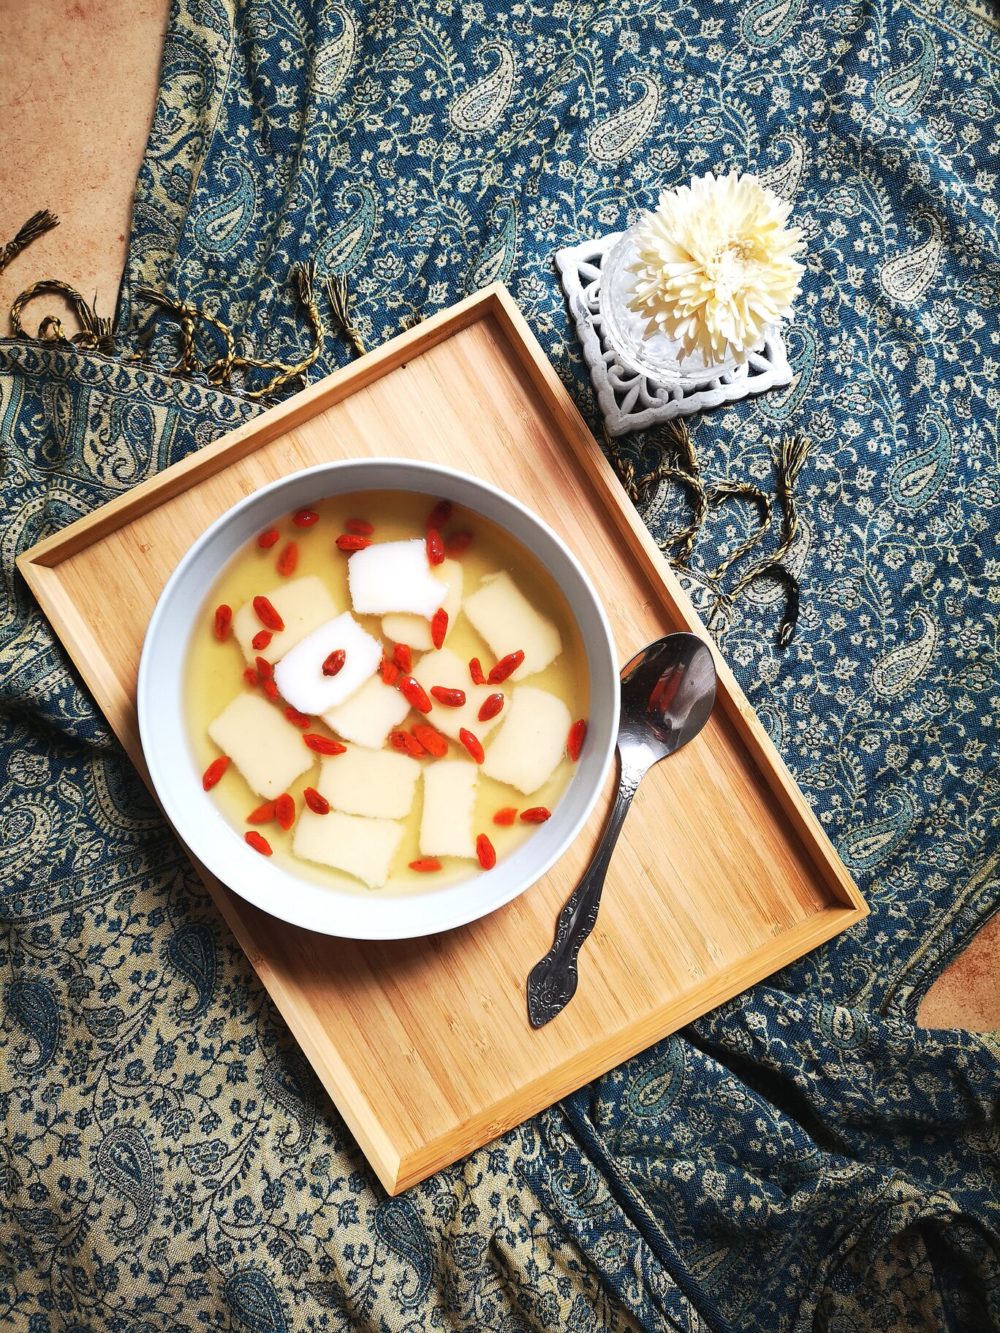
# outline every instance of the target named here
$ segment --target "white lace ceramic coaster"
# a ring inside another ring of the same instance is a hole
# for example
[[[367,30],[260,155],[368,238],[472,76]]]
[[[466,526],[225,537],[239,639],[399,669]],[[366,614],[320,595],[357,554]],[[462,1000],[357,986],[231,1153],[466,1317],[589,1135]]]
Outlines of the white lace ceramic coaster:
[[[792,383],[793,374],[780,335],[770,334],[761,353],[752,353],[745,364],[693,388],[657,383],[621,364],[604,333],[598,303],[602,260],[621,234],[616,233],[557,251],[555,258],[609,436],[619,436],[699,411]]]

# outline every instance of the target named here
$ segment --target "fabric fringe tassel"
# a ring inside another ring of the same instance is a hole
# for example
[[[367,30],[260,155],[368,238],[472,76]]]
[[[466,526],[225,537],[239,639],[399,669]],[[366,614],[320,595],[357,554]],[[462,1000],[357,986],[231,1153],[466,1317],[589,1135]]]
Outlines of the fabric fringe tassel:
[[[21,317],[26,306],[32,301],[43,295],[57,295],[65,299],[72,308],[81,328],[76,334],[68,337],[58,316],[48,315],[41,320],[36,336],[44,340],[70,343],[82,349],[99,351],[110,356],[114,351],[111,319],[97,315],[95,308],[77,291],[68,284],[55,279],[46,279],[28,286],[13,302],[9,313],[13,337],[27,338]]]
[[[346,275],[336,274],[327,276],[325,284],[327,295],[330,306],[333,330],[348,340],[354,348],[358,355],[365,355],[367,350],[350,315],[350,295]]]
[[[47,210],[39,210],[26,221],[12,239],[0,248],[0,273],[4,270],[21,252],[37,239],[59,225],[59,217]]]
[[[743,499],[755,505],[760,520],[757,529],[730,552],[713,571],[696,575],[716,596],[713,615],[724,605],[729,605],[755,581],[768,576],[779,581],[785,594],[785,610],[777,635],[778,647],[785,647],[792,641],[800,607],[800,590],[798,580],[785,563],[799,530],[794,488],[810,450],[810,441],[801,435],[783,440],[777,460],[777,490],[783,513],[781,541],[777,550],[742,574],[730,590],[722,591],[721,582],[734,565],[757,547],[772,527],[773,501],[764,491],[748,482],[725,480],[709,489],[704,485],[691,435],[683,422],[674,421],[659,435],[664,449],[673,452],[677,462],[662,463],[641,473],[633,461],[623,456],[605,431],[606,449],[630,499],[640,509],[653,486],[663,480],[671,480],[685,488],[693,511],[690,524],[658,541],[665,552],[677,548],[673,563],[683,569],[688,563],[698,534],[710,509],[730,499]]]
[[[311,348],[303,358],[293,363],[244,357],[236,355],[234,334],[227,324],[205,310],[147,287],[137,289],[136,298],[158,307],[140,338],[144,348],[150,344],[157,313],[162,313],[176,322],[180,339],[179,357],[171,373],[188,374],[203,373],[212,384],[231,390],[233,374],[238,373],[267,372],[272,377],[261,387],[241,390],[246,398],[257,400],[271,396],[287,383],[306,374],[319,357],[324,337],[323,323],[315,297],[315,269],[312,262],[297,266],[293,273],[298,297],[306,312],[311,328]],[[198,334],[219,339],[221,354],[204,361],[198,355]]]
[[[811,449],[811,442],[805,435],[783,439],[777,462],[778,494],[784,513],[781,543],[775,552],[745,573],[727,596],[736,597],[758,579],[768,577],[776,579],[781,583],[785,594],[785,611],[777,633],[777,646],[784,648],[792,641],[800,610],[800,586],[796,576],[785,563],[798,535],[799,523],[795,497],[796,483]]]

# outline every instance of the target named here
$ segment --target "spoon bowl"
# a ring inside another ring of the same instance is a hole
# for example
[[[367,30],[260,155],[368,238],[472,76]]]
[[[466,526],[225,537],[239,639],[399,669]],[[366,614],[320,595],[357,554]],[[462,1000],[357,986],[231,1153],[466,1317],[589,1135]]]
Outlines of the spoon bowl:
[[[678,632],[655,641],[631,659],[621,671],[621,708],[617,745],[619,785],[611,815],[592,859],[577,888],[559,913],[553,946],[532,970],[527,982],[528,1014],[533,1027],[542,1027],[563,1010],[575,993],[578,981],[577,958],[596,921],[610,858],[639,783],[652,766],[676,752],[703,729],[713,710],[716,694],[716,672],[710,647],[696,635]]]

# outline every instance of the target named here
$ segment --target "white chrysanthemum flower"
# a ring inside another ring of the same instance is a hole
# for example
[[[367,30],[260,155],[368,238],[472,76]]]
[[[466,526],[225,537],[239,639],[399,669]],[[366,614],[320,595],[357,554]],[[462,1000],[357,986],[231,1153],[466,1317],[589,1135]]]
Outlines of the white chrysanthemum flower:
[[[698,351],[708,366],[734,356],[739,363],[762,344],[766,327],[786,316],[798,291],[804,267],[793,257],[804,249],[799,228],[786,226],[791,207],[752,176],[733,171],[724,177],[707,174],[693,179],[690,185],[663,192],[656,209],[641,216],[634,233],[637,256],[629,269],[637,278],[629,306],[647,319],[646,336],[659,332],[680,343],[682,358]]]

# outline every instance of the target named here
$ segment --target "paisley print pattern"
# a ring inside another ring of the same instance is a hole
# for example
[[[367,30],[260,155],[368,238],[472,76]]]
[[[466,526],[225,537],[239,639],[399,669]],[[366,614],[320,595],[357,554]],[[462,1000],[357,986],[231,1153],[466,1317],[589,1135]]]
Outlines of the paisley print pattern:
[[[147,313],[131,296],[144,283],[204,302],[237,330],[245,354],[297,360],[305,331],[287,276],[306,257],[351,278],[355,321],[370,346],[500,275],[595,428],[589,385],[551,266],[555,248],[623,227],[662,189],[716,165],[753,168],[790,199],[809,243],[809,269],[787,342],[798,375],[792,386],[692,423],[706,478],[741,475],[770,488],[778,439],[803,430],[814,444],[799,485],[801,531],[791,556],[804,590],[798,634],[784,653],[771,643],[779,598],[766,583],[712,628],[746,691],[874,908],[869,920],[400,1199],[386,1200],[13,570],[16,552],[253,415],[255,405],[142,365],[40,344],[0,344],[0,417],[5,475],[0,616],[3,877],[0,881],[0,1207],[8,1278],[0,1285],[0,1324],[32,1333],[78,1330],[617,1330],[986,1329],[1000,1325],[995,1040],[914,1027],[916,1003],[944,964],[996,908],[1000,883],[996,616],[1000,586],[996,312],[1000,299],[996,144],[1000,25],[978,0],[747,0],[506,3],[174,0],[152,133],[139,178],[118,337],[128,351]],[[749,507],[731,503],[712,517],[682,578],[705,614],[713,608],[704,578],[757,522]],[[685,500],[666,485],[644,512],[656,536],[682,525]],[[348,360],[349,346],[328,336],[313,376]],[[634,438],[626,448],[637,465],[656,458],[657,441]]]

